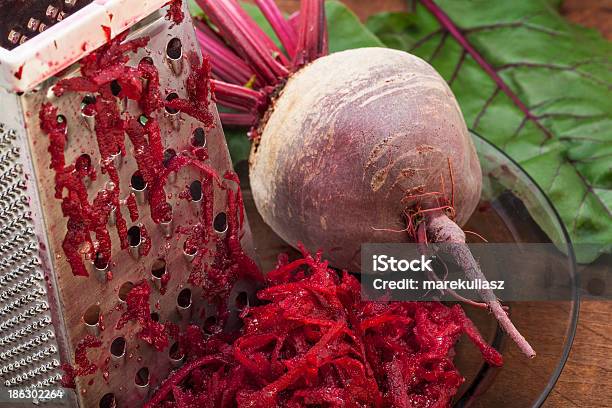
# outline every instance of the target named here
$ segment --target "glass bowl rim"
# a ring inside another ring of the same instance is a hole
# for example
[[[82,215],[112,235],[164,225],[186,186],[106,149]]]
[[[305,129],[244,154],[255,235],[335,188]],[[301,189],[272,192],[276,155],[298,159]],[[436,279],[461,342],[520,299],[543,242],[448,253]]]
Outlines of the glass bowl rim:
[[[537,192],[544,198],[544,202],[549,206],[555,219],[560,227],[561,232],[567,248],[567,252],[571,268],[570,267],[571,287],[572,295],[569,326],[568,326],[560,359],[546,385],[532,406],[534,408],[541,407],[555,386],[569,357],[574,340],[577,328],[580,306],[579,276],[577,272],[577,266],[572,242],[568,232],[561,218],[553,204],[549,198],[536,181],[524,170],[520,164],[498,147],[472,129],[468,129],[471,136],[497,153],[514,165],[535,187]],[[478,385],[478,380],[468,388],[464,394],[454,405],[456,408],[465,406],[465,403],[473,397]],[[482,380],[490,371],[497,369],[484,364],[475,377]],[[505,335],[500,329],[493,340],[494,344],[501,340]]]

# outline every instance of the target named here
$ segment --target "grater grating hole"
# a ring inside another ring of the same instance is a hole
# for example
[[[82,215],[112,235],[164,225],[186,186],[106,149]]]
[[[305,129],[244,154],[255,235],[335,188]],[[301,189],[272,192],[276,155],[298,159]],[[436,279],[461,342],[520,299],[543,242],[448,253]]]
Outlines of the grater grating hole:
[[[199,202],[202,198],[202,185],[200,181],[196,180],[191,183],[189,187],[191,198],[194,202]]]
[[[132,226],[128,231],[128,237],[129,245],[132,247],[138,247],[141,243],[142,240],[141,229],[139,226]]]
[[[189,257],[193,257],[195,256],[197,252],[197,248],[194,246],[189,244],[188,240],[185,240],[183,246],[183,251],[184,255]]]
[[[129,281],[124,283],[123,283],[119,289],[118,296],[121,301],[124,302],[126,301],[128,294],[132,289],[135,285],[131,282]]]
[[[151,319],[156,322],[159,322],[160,318],[159,313],[155,312],[152,312],[150,315]]]
[[[85,312],[83,316],[83,320],[87,326],[94,326],[98,325],[100,319],[101,311],[100,306],[98,305],[91,305]]]
[[[173,343],[169,350],[169,358],[173,361],[179,361],[183,359],[185,354],[181,352],[178,342],[174,342],[176,343]]]
[[[117,358],[121,358],[125,356],[126,348],[127,345],[126,340],[124,337],[118,337],[112,341],[110,348],[110,352],[113,357]]]
[[[145,63],[150,65],[154,65],[154,60],[150,57],[146,56],[148,57],[143,57],[140,61],[140,63]]]
[[[234,303],[236,310],[240,312],[242,311],[249,306],[248,292],[242,291],[236,296]]]
[[[172,159],[176,157],[177,155],[176,151],[173,149],[169,148],[164,151],[163,159],[163,163],[164,167],[168,167],[168,166]]]
[[[139,116],[138,121],[142,126],[145,126],[148,121],[148,119],[146,115],[143,114]]]
[[[166,274],[166,261],[163,259],[159,259],[155,260],[151,268],[152,277],[160,279]]]
[[[169,59],[173,60],[177,60],[181,58],[182,56],[182,44],[180,39],[175,37],[170,40],[167,45],[166,50],[166,54]]]
[[[95,255],[94,260],[94,266],[99,270],[105,270],[108,266],[108,260],[99,252],[98,251]]]
[[[209,335],[215,334],[218,330],[217,321],[217,317],[213,315],[206,318],[203,324],[203,329],[206,334],[211,334]]]
[[[87,174],[90,170],[92,165],[92,161],[90,155],[88,154],[82,154],[77,158],[75,163],[75,167],[78,172],[81,172]]]
[[[92,117],[95,113],[94,109],[94,105],[96,102],[96,98],[92,95],[87,95],[82,99],[81,106],[81,111],[84,116]]]
[[[206,137],[204,129],[200,127],[199,127],[194,130],[193,135],[191,142],[192,146],[197,147],[204,147],[206,144]]]
[[[132,175],[130,184],[132,189],[137,192],[141,192],[145,190],[147,186],[147,184],[144,179],[140,171],[136,171]]]
[[[218,234],[222,234],[226,232],[228,228],[227,220],[227,216],[225,212],[219,212],[215,217],[213,222],[213,226],[215,230]]]
[[[173,92],[174,93],[170,93],[166,98],[166,101],[169,102],[173,100],[178,99],[179,97],[177,93]],[[174,115],[178,113],[178,110],[167,106],[166,105],[165,109],[168,114]]]
[[[96,97],[93,95],[87,95],[83,97],[81,104],[81,108],[83,108],[87,105],[90,105],[95,103],[96,101]]]
[[[110,84],[111,93],[115,96],[118,97],[121,92],[122,89],[121,86],[117,80],[113,80]]]
[[[135,376],[134,380],[135,384],[139,387],[146,387],[149,385],[150,375],[149,369],[146,367],[141,367],[143,368],[139,369]]]
[[[116,408],[117,406],[116,398],[114,394],[112,393],[107,393],[100,399],[99,404],[99,408]]]
[[[190,289],[189,288],[185,288],[178,294],[177,299],[177,306],[182,309],[186,309],[190,307],[192,303],[192,294]]]

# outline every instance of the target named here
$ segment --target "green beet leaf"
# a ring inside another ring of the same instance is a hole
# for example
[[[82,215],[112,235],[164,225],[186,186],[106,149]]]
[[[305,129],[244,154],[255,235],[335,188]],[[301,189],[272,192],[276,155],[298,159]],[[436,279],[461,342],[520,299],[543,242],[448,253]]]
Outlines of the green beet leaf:
[[[578,261],[591,262],[602,252],[609,252],[612,246],[612,45],[594,31],[570,24],[558,13],[559,1],[531,0],[489,2],[468,0],[424,0],[417,3],[414,13],[381,13],[370,18],[367,25],[387,46],[411,52],[432,64],[449,83],[461,106],[468,126],[498,146],[519,163],[548,195],[562,219],[574,243],[579,243]],[[508,89],[508,93],[494,79],[495,73]],[[493,73],[487,73],[479,61],[492,68]],[[470,53],[462,39],[467,40],[474,50]],[[451,26],[458,28],[454,34]]]

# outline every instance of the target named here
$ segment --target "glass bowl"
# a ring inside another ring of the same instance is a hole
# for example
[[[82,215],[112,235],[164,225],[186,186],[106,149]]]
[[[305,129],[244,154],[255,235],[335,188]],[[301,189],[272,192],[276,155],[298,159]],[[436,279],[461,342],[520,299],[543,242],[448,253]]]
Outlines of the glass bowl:
[[[486,339],[503,353],[505,363],[502,368],[493,368],[483,363],[477,351],[463,338],[457,346],[456,363],[466,380],[456,399],[455,407],[496,407],[501,406],[524,407],[540,407],[553,388],[567,360],[576,329],[579,305],[576,265],[570,240],[562,221],[546,196],[526,172],[507,155],[472,131],[483,174],[483,189],[481,202],[464,229],[473,231],[487,238],[488,242],[553,243],[567,255],[565,265],[554,272],[567,275],[569,284],[563,301],[507,302],[512,320],[536,351],[538,355],[533,359],[526,358],[500,329],[494,319],[485,312],[466,306],[466,311],[474,321]],[[478,242],[476,236],[469,236],[469,241]]]
[[[466,305],[464,309],[475,323],[487,341],[503,353],[505,364],[502,368],[496,369],[484,364],[478,350],[463,336],[457,344],[455,362],[466,380],[456,397],[454,407],[540,407],[554,386],[567,359],[576,328],[579,307],[576,270],[572,247],[567,233],[558,215],[545,195],[530,177],[511,158],[481,137],[472,133],[479,156],[483,173],[483,192],[481,202],[465,228],[486,237],[489,242],[554,243],[567,254],[567,265],[555,272],[566,274],[569,282],[567,301],[509,302],[504,304],[509,306],[512,320],[538,353],[535,359],[526,358],[499,328],[495,319],[486,312]],[[246,210],[255,242],[256,251],[263,270],[271,270],[276,263],[278,254],[283,252],[297,258],[297,253],[277,236],[263,221],[256,210],[249,187],[247,165],[237,165],[237,171],[241,176]],[[470,234],[471,242],[478,242],[477,238]]]

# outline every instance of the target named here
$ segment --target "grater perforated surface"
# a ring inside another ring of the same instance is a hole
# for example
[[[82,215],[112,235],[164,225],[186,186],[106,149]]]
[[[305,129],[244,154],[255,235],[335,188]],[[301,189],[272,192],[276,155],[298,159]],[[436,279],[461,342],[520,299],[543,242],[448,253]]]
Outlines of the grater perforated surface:
[[[119,174],[119,185],[115,187],[101,170],[101,157],[94,131],[95,119],[82,112],[83,105],[95,95],[73,91],[56,98],[51,89],[59,79],[79,76],[78,64],[20,96],[0,90],[0,100],[12,105],[5,114],[14,128],[0,132],[0,251],[0,347],[1,377],[6,386],[57,384],[61,375],[60,362],[75,364],[75,349],[90,334],[101,341],[101,346],[87,350],[88,359],[97,366],[94,374],[76,378],[75,393],[62,400],[62,404],[104,408],[139,406],[166,375],[184,361],[171,338],[169,347],[159,352],[138,337],[141,327],[135,321],[117,329],[117,322],[126,308],[125,301],[128,290],[144,280],[151,286],[150,309],[156,321],[173,323],[184,329],[189,324],[198,324],[206,330],[216,330],[217,316],[229,312],[226,329],[237,323],[240,305],[252,297],[252,284],[241,280],[234,285],[223,311],[205,301],[202,287],[187,283],[193,268],[212,263],[215,255],[215,239],[208,244],[208,252],[196,266],[184,249],[185,236],[176,227],[191,227],[199,221],[206,196],[198,200],[198,183],[206,190],[212,188],[214,225],[218,239],[223,240],[227,230],[227,191],[238,188],[234,181],[223,179],[221,186],[212,182],[194,167],[186,167],[172,175],[165,187],[167,201],[172,207],[172,222],[166,225],[153,222],[144,186],[139,185],[138,166],[134,157],[134,147],[125,136],[126,154],[112,160]],[[65,156],[67,164],[86,159],[98,176],[86,182],[89,203],[104,189],[119,188],[121,202],[107,226],[111,237],[112,256],[107,268],[97,268],[87,256],[87,242],[80,247],[89,277],[75,276],[62,248],[68,220],[62,213],[61,202],[55,196],[54,171],[50,169],[49,138],[41,129],[38,115],[43,103],[52,103],[67,126]],[[191,72],[190,57],[202,58],[188,16],[181,25],[168,21],[162,9],[134,25],[128,38],[150,37],[148,45],[129,56],[128,66],[136,66],[144,57],[152,62],[159,71],[161,96],[187,98],[186,81]],[[222,176],[232,167],[214,102],[209,100],[208,108],[215,118],[210,128],[182,112],[162,109],[155,114],[160,126],[165,154],[181,154],[196,147],[209,154],[202,162]],[[140,228],[141,234],[127,235],[133,246],[122,250],[117,232],[118,210],[132,233]],[[143,114],[136,102],[116,98],[123,115],[138,118]],[[240,237],[245,252],[253,254],[248,227],[245,221]],[[142,254],[143,240],[148,238],[151,247],[146,255]],[[130,220],[137,207],[138,219]]]
[[[11,11],[12,12],[0,14],[0,46],[8,49],[12,49],[24,43],[43,32],[93,1],[94,0],[64,0],[59,2],[51,0],[0,0],[0,8]]]
[[[60,364],[58,350],[52,323],[43,273],[38,255],[38,241],[35,235],[30,209],[23,166],[18,159],[23,153],[17,144],[18,131],[0,122],[0,253],[2,257],[0,261],[0,378],[4,386],[46,386],[57,384],[61,376],[58,368]]]

